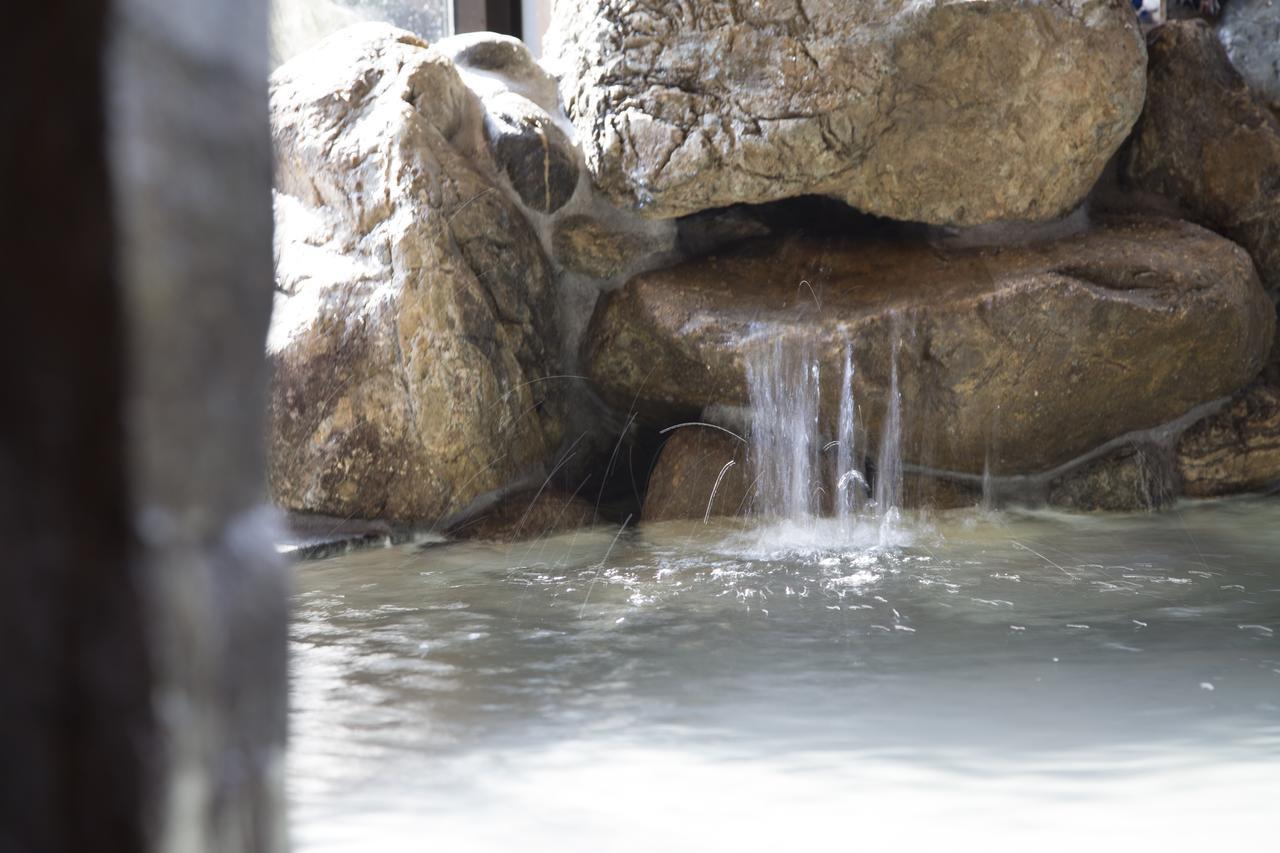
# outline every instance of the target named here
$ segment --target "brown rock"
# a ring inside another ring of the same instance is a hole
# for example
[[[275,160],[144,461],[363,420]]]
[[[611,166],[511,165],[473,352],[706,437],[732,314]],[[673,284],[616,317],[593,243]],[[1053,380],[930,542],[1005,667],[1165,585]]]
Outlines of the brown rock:
[[[752,480],[750,458],[746,444],[730,434],[708,427],[688,426],[676,430],[662,447],[658,460],[649,478],[641,519],[648,521],[742,516],[749,510],[749,487]]]
[[[1280,122],[1233,68],[1212,29],[1202,20],[1172,22],[1152,31],[1149,46],[1148,98],[1123,164],[1124,178],[1129,185],[1176,199],[1190,217],[1236,241],[1250,253],[1268,290],[1280,289]]]
[[[572,215],[559,220],[555,225],[552,239],[555,256],[565,269],[601,279],[607,279],[624,273],[628,267],[641,258],[660,250],[655,240],[642,231],[613,228],[595,218],[585,215]]]
[[[268,464],[271,495],[286,509],[347,517],[430,522],[460,511],[474,499],[542,468],[560,442],[566,415],[559,384],[536,380],[557,373],[555,311],[549,265],[521,213],[451,143],[455,137],[477,138],[480,111],[449,61],[408,33],[381,24],[349,28],[281,67],[272,77],[272,120],[277,163],[276,238],[277,296],[269,347],[274,373],[271,392]]]
[[[568,493],[553,489],[536,490],[531,489],[515,492],[448,529],[448,536],[461,539],[508,542],[537,539],[592,525],[597,519],[595,509],[589,502]]]
[[[595,183],[617,204],[660,219],[736,203],[757,203],[812,193],[833,195],[864,211],[903,220],[962,225],[1001,220],[1054,218],[1079,204],[1140,113],[1144,89],[1144,52],[1135,14],[1127,0],[1090,0],[951,2],[947,0],[882,0],[877,3],[708,0],[659,4],[634,1],[565,0],[556,4],[547,55],[562,74],[561,90]]]
[[[904,509],[928,509],[943,510],[967,508],[981,505],[983,498],[982,488],[972,483],[918,473],[906,473],[903,477],[902,502]]]
[[[1226,409],[1190,427],[1180,438],[1177,445],[1177,462],[1188,496],[1202,497],[1266,490],[1280,483],[1280,386],[1260,381],[1239,394]]]
[[[1180,484],[1177,471],[1169,451],[1151,444],[1125,445],[1075,468],[1055,479],[1049,484],[1048,501],[1053,506],[1083,511],[1148,511],[1160,509],[1172,504],[1178,496]]]
[[[844,346],[853,345],[855,394],[873,444],[881,432],[895,351],[904,405],[904,462],[924,467],[974,474],[1008,475],[1047,471],[1123,433],[1166,423],[1201,403],[1232,393],[1258,372],[1271,345],[1276,318],[1249,259],[1239,247],[1197,226],[1175,221],[1116,220],[1056,242],[1014,248],[937,250],[929,246],[801,239],[774,241],[639,276],[600,302],[585,342],[583,360],[594,385],[607,402],[626,411],[635,400],[643,419],[659,425],[697,417],[709,404],[747,405],[745,361],[753,348],[779,339],[805,343],[821,363],[822,417],[828,434],[834,432]]]

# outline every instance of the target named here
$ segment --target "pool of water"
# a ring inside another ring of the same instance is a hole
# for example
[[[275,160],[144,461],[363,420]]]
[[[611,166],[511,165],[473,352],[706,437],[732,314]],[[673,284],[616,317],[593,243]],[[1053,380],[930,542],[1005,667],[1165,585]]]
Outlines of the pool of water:
[[[369,551],[296,566],[292,636],[292,723],[289,783],[295,849],[302,851],[673,851],[858,849],[880,843],[899,849],[1278,849],[1280,830],[1280,500],[1184,504],[1158,516],[1076,516],[1028,512],[964,513],[906,519],[893,531],[685,524],[600,529],[517,545],[443,544]]]

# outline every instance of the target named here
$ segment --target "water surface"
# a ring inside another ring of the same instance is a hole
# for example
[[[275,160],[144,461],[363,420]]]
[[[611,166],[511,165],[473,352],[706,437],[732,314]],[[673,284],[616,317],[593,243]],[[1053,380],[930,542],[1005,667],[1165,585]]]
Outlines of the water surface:
[[[1159,515],[1111,516],[969,512],[908,519],[887,537],[871,525],[837,539],[835,524],[749,531],[723,522],[607,528],[517,545],[448,544],[369,551],[297,566],[293,636],[293,723],[289,781],[295,848],[302,851],[662,851],[859,849],[879,843],[899,849],[1276,849],[1280,829],[1280,501],[1256,500],[1193,504]]]

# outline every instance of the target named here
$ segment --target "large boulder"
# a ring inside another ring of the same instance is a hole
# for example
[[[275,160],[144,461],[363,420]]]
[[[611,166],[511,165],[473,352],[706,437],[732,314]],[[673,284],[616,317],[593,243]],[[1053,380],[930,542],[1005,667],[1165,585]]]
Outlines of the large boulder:
[[[658,4],[627,0],[565,0],[556,4],[548,56],[562,76],[562,92],[595,183],[616,203],[662,219],[739,202],[756,203],[810,193],[830,193],[863,210],[896,219],[963,225],[999,220],[1055,218],[1080,202],[1130,130],[1143,102],[1145,57],[1136,18],[1127,0],[883,0],[875,3],[711,0]]]
[[[276,70],[271,83],[272,120],[277,162],[277,299],[269,347],[274,373],[270,402],[269,475],[273,498],[290,509],[347,517],[416,520],[440,518],[544,465],[561,440],[566,415],[558,382],[539,381],[560,372],[555,355],[555,312],[549,268],[534,234],[516,208],[454,144],[479,137],[480,110],[449,61],[408,32],[370,23],[343,31]]]
[[[1241,244],[1251,255],[1268,290],[1280,290],[1280,121],[1234,69],[1211,28],[1201,19],[1169,23],[1151,32],[1148,100],[1123,163],[1124,178],[1130,186],[1169,197],[1180,203],[1190,217]]]
[[[589,376],[606,401],[658,425],[696,417],[708,406],[739,407],[749,403],[745,362],[757,348],[783,339],[812,352],[821,369],[821,419],[830,438],[837,417],[845,344],[853,347],[854,393],[873,443],[881,433],[895,359],[901,388],[904,462],[967,474],[1024,474],[1049,470],[1121,434],[1171,421],[1203,402],[1231,394],[1259,372],[1274,335],[1275,315],[1246,253],[1232,243],[1197,226],[1174,220],[1112,220],[1080,235],[1024,247],[943,250],[927,245],[855,242],[794,237],[741,247],[732,255],[715,256],[639,276],[600,302],[582,356]]]

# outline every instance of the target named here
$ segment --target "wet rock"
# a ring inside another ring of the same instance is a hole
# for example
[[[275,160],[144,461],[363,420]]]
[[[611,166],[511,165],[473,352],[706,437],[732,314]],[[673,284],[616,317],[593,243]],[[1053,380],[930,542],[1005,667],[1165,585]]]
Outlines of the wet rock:
[[[601,279],[611,278],[622,273],[639,259],[667,248],[643,230],[611,227],[602,221],[586,215],[572,215],[559,220],[554,227],[552,242],[556,259],[565,269]]]
[[[568,138],[547,113],[531,101],[512,92],[505,92],[485,99],[486,116],[484,124],[485,136],[494,160],[509,180],[523,202],[532,209],[544,213],[552,213],[564,206],[574,194],[578,181],[578,166],[574,152]]]
[[[747,445],[728,433],[708,427],[688,426],[674,431],[661,450],[656,464],[649,477],[641,518],[648,521],[742,516],[749,510],[749,485],[754,478]]]
[[[381,520],[359,520],[307,514],[287,513],[284,522],[284,529],[275,542],[277,552],[292,559],[301,560],[323,559],[367,548],[384,547],[409,541],[413,536],[410,528],[393,525]]]
[[[405,31],[373,24],[347,29],[281,67],[272,77],[271,106],[277,165],[277,297],[269,346],[274,374],[270,396],[269,477],[272,495],[285,508],[345,517],[429,521],[455,513],[477,497],[542,468],[561,440],[566,414],[559,383],[536,381],[560,372],[555,355],[555,312],[549,268],[534,234],[516,208],[454,146],[451,140],[479,136],[479,112],[450,62]]]
[[[555,489],[529,490],[512,493],[450,528],[447,533],[451,538],[504,542],[531,540],[563,533],[591,525],[597,521],[597,514],[592,504],[576,496]]]
[[[1255,93],[1259,94],[1274,109],[1280,109],[1280,0],[1231,0],[1226,3],[1218,29],[1218,36],[1234,66]]]
[[[905,473],[903,477],[902,504],[905,509],[927,509],[944,510],[970,508],[980,505],[983,499],[982,487],[972,483],[918,473]]]
[[[1048,502],[1053,506],[1082,511],[1152,511],[1171,505],[1180,493],[1180,481],[1170,450],[1151,444],[1126,444],[1077,467],[1050,482],[1048,489]]]
[[[908,465],[971,474],[1009,475],[1048,471],[1124,433],[1168,422],[1201,403],[1235,392],[1260,370],[1271,344],[1276,319],[1249,258],[1237,245],[1194,225],[1171,220],[1122,219],[1060,241],[1019,247],[943,250],[920,244],[790,238],[740,246],[737,251],[638,276],[600,302],[584,345],[583,365],[603,399],[625,412],[634,404],[645,421],[660,425],[698,417],[706,405],[741,406],[748,403],[744,361],[754,348],[782,339],[811,347],[821,364],[822,420],[834,433],[845,342],[853,346],[855,394],[873,444],[881,434],[895,356],[903,401],[903,458]]]
[[[1177,443],[1177,462],[1187,496],[1206,497],[1244,492],[1269,490],[1280,483],[1280,385],[1260,381],[1239,394],[1226,409],[1194,425],[1184,432]]]
[[[1249,251],[1268,290],[1280,289],[1280,122],[1234,70],[1211,28],[1201,20],[1171,22],[1151,32],[1147,103],[1122,166],[1126,183],[1140,190],[1158,193],[1177,200],[1191,218],[1225,235]]]
[[[756,203],[811,193],[833,195],[864,211],[903,220],[962,225],[998,220],[1053,218],[1079,204],[1142,110],[1145,53],[1133,10],[1122,0],[1064,0],[1052,3],[891,0],[879,3],[798,4],[781,0],[750,4],[721,0],[656,5],[633,1],[568,0],[556,4],[547,55],[562,77],[561,90],[594,182],[617,204],[665,219],[735,203]]]

